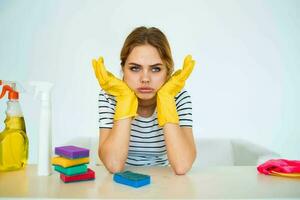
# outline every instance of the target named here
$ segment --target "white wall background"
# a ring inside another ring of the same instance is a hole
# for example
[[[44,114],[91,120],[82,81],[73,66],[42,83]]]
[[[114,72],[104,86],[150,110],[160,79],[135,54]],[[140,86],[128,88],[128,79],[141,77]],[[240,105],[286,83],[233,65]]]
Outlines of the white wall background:
[[[53,146],[58,146],[76,137],[98,135],[98,122],[97,99],[99,87],[92,70],[91,59],[103,55],[107,66],[114,74],[120,74],[119,55],[124,39],[134,27],[142,25],[159,27],[167,35],[172,48],[176,66],[179,68],[185,55],[190,53],[197,60],[197,65],[186,86],[192,95],[195,137],[222,137],[243,138],[267,147],[290,159],[300,159],[300,49],[300,1],[283,0],[208,0],[162,1],[158,0],[144,1],[136,0],[88,1],[80,0],[24,1],[0,0],[0,79],[24,81],[31,80],[52,81],[55,85],[53,92]],[[37,162],[37,137],[39,109],[39,102],[27,94],[21,94],[22,106],[27,124],[27,130],[30,141],[30,162]],[[0,122],[5,120],[5,100],[0,101]]]

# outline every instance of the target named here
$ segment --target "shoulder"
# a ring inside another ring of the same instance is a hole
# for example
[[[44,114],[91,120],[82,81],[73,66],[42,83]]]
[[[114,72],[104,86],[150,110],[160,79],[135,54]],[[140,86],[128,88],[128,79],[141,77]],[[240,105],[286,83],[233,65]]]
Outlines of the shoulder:
[[[178,102],[183,100],[187,100],[191,101],[191,97],[189,93],[186,89],[182,89],[175,97],[175,102],[178,103]]]
[[[101,89],[99,93],[99,97],[97,98],[100,100],[98,100],[100,104],[103,104],[107,103],[115,106],[116,105],[116,101],[115,97],[107,93],[103,90]]]
[[[180,127],[192,127],[193,123],[192,114],[192,102],[191,97],[187,90],[184,89],[178,93],[175,98],[176,107],[179,118],[179,123]]]
[[[175,97],[175,102],[178,113],[181,114],[183,112],[191,112],[192,106],[192,100],[190,95],[187,90],[184,89],[180,91]]]
[[[104,92],[106,91],[101,90],[99,93],[98,105],[99,121],[99,128],[107,128],[111,129],[113,125],[113,119],[115,111],[116,102],[114,97],[106,93]]]

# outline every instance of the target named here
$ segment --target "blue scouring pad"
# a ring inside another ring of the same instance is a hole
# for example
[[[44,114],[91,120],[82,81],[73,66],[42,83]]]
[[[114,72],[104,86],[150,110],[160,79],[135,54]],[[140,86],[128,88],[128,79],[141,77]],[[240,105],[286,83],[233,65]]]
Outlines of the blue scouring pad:
[[[150,176],[138,173],[136,173],[129,171],[125,171],[123,172],[115,173],[113,177],[113,180],[118,183],[123,184],[137,188],[142,186],[150,184]]]

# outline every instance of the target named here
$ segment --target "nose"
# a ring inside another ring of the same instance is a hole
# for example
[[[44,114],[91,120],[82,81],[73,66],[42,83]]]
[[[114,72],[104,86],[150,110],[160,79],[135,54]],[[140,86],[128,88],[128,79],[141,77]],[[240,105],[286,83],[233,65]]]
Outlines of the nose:
[[[141,82],[144,83],[149,83],[150,82],[150,78],[148,72],[146,71],[144,71],[141,76]]]

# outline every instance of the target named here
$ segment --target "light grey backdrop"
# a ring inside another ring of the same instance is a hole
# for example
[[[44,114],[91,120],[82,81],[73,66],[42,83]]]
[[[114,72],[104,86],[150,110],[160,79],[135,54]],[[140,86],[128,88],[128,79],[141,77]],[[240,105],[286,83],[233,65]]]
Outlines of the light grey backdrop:
[[[80,1],[76,0],[26,1],[0,0],[0,79],[6,79],[24,81],[31,80],[52,81],[55,85],[53,96],[53,146],[60,145],[75,137],[98,135],[98,123],[97,96],[99,87],[92,70],[91,59],[103,55],[106,65],[113,73],[120,74],[119,53],[126,36],[134,27],[142,25],[159,27],[169,37],[177,70],[180,66],[185,55],[192,54],[197,62],[196,67],[186,86],[192,95],[195,137],[225,137],[242,138],[264,145],[290,159],[300,159],[300,92],[300,53],[300,1],[284,0],[228,0],[162,1],[158,0],[146,1],[135,0],[129,1],[114,0],[110,1]],[[26,94],[21,94],[21,102],[27,122],[28,133],[30,140],[30,162],[37,162],[37,138],[39,107],[39,102]],[[5,100],[0,101],[0,121],[5,120]]]

